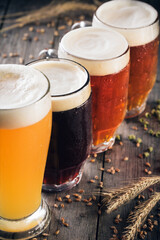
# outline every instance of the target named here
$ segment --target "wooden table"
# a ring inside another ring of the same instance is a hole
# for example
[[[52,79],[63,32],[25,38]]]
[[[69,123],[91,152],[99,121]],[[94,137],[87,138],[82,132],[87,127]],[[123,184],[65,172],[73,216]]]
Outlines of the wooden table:
[[[114,231],[109,228],[113,225],[117,227],[118,231],[117,235],[119,239],[123,231],[123,227],[126,226],[126,218],[136,204],[137,199],[132,201],[111,214],[107,215],[103,209],[100,215],[98,203],[100,204],[102,199],[99,191],[98,184],[101,180],[105,188],[110,188],[122,186],[134,179],[148,175],[144,172],[145,166],[145,162],[152,164],[150,169],[153,174],[160,175],[160,139],[150,135],[144,130],[142,124],[138,121],[144,114],[142,115],[133,119],[123,121],[117,132],[121,136],[123,145],[116,142],[113,149],[99,155],[95,158],[95,162],[87,161],[82,179],[79,185],[75,187],[70,191],[57,194],[49,194],[43,193],[44,198],[46,199],[52,210],[52,220],[48,228],[45,232],[50,236],[39,236],[38,239],[77,240],[109,240],[112,236]],[[61,14],[57,17],[47,21],[47,23],[33,23],[20,28],[13,29],[0,36],[0,63],[26,63],[37,57],[40,50],[46,48],[57,48],[59,40],[64,33],[69,31],[71,23],[80,19],[84,16],[86,20],[91,20],[92,12],[83,11],[79,11]],[[49,0],[44,1],[22,0],[21,1],[13,0],[4,1],[0,0],[0,12],[1,18],[0,29],[3,29],[10,24],[6,14],[35,10],[49,3]],[[160,97],[160,65],[159,67],[157,80],[147,102],[146,113],[156,106],[156,102]],[[73,194],[78,193],[80,189],[84,189],[85,193],[81,194],[83,199],[88,199],[93,193],[97,192],[96,201],[92,201],[92,207],[83,202],[76,202]],[[160,239],[160,226],[156,226],[152,232],[148,232],[146,239],[155,240]],[[128,140],[128,136],[132,134],[141,138],[143,141],[139,148],[132,142]],[[148,158],[139,159],[138,155],[146,151],[150,145],[153,147],[153,151]],[[152,118],[149,122],[152,129],[160,130],[160,125],[156,119]],[[120,173],[111,174],[107,173],[106,170],[112,166],[120,169]],[[114,219],[118,214],[121,214],[122,222],[116,226]],[[68,203],[63,199],[67,194],[71,195],[72,203]],[[158,8],[159,4],[159,0],[149,1],[154,6]],[[64,218],[70,227],[65,227],[59,219]],[[90,179],[94,179],[97,175],[99,180],[95,180],[95,183],[89,183]],[[58,196],[62,198],[63,202],[57,202]],[[155,216],[158,210],[156,206],[153,212]],[[111,159],[111,164],[104,160],[108,158]],[[19,56],[12,57],[13,53],[18,53]],[[135,125],[139,130],[131,129]],[[55,235],[56,230],[60,230],[59,234]],[[122,160],[128,156],[128,161]],[[158,186],[154,190],[160,190]],[[58,204],[58,208],[56,208],[54,204]],[[99,169],[104,167],[105,171]],[[146,196],[149,194],[147,190]],[[80,1],[84,3],[87,1]],[[52,24],[47,25],[48,22]]]

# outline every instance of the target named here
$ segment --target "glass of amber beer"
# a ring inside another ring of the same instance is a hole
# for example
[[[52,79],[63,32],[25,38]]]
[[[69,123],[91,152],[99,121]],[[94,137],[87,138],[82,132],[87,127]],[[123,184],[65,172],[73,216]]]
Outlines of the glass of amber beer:
[[[128,92],[129,70],[129,48],[126,39],[120,34],[111,30],[106,30],[98,28],[87,27],[73,30],[64,35],[59,45],[58,54],[59,57],[64,57],[78,62],[84,66],[88,70],[91,79],[92,95],[92,111],[93,133],[92,153],[103,152],[113,145],[114,141],[114,134],[117,128],[123,120],[126,112]]]
[[[159,37],[159,27],[158,14],[156,10],[151,6],[143,2],[123,0],[124,1],[110,1],[103,4],[99,7],[93,17],[93,26],[96,27],[110,28],[119,32],[125,36],[128,41],[130,48],[130,59],[131,63],[130,70],[129,91],[128,96],[128,108],[127,112],[126,117],[129,118],[139,115],[145,108],[148,95],[152,89],[154,85],[156,79],[157,69],[158,55]]]
[[[35,61],[29,64],[29,65],[45,74],[48,78],[51,84],[52,113],[53,115],[51,139],[45,172],[43,186],[43,190],[48,191],[60,191],[72,188],[80,182],[85,161],[90,153],[91,147],[92,135],[91,112],[91,89],[89,75],[85,68],[75,62],[69,60],[53,58],[45,59]]]
[[[50,211],[48,206],[41,198],[41,193],[43,178],[49,143],[51,130],[51,104],[49,88],[49,83],[47,79],[43,74],[36,70],[26,66],[10,64],[2,65],[0,67],[0,239],[27,239],[39,234],[48,226],[50,219]]]

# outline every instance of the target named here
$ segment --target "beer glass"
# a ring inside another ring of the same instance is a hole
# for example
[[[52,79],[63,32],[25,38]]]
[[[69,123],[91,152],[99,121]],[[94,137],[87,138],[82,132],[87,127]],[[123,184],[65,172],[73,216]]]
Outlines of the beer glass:
[[[151,6],[145,3],[137,1],[132,1],[125,0],[121,1],[110,1],[103,4],[99,7],[94,15],[92,24],[94,27],[98,27],[109,28],[117,31],[124,35],[128,41],[130,48],[130,59],[131,63],[130,70],[129,89],[128,98],[128,108],[127,112],[126,117],[129,118],[139,115],[145,108],[148,95],[152,89],[154,85],[156,79],[157,69],[158,55],[159,37],[159,27],[158,14],[156,10]]]
[[[89,73],[90,74],[92,91],[92,111],[93,133],[92,153],[103,152],[113,145],[114,141],[114,133],[124,118],[126,111],[128,92],[129,70],[129,48],[126,39],[120,34],[111,30],[107,30],[91,27],[86,27],[73,30],[64,35],[59,45],[58,56],[74,60],[85,66]]]
[[[55,59],[51,58],[49,59],[44,59],[35,61],[29,64],[30,66],[43,72],[48,78],[51,84],[52,114],[53,114],[52,131],[47,162],[45,172],[43,186],[43,190],[50,191],[60,191],[72,188],[74,186],[81,180],[84,163],[90,153],[91,147],[92,135],[91,112],[91,90],[89,76],[85,68],[73,61],[62,59]]]
[[[51,103],[49,89],[50,89],[48,81],[44,75],[38,71],[29,67],[13,64],[2,65],[0,67],[0,239],[27,239],[39,234],[48,226],[51,216],[48,205],[41,198],[41,192],[44,172],[51,131]]]

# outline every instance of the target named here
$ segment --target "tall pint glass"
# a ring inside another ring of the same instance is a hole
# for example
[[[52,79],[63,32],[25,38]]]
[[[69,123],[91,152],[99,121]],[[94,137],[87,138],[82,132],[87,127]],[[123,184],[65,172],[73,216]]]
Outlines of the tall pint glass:
[[[51,131],[51,103],[49,89],[49,82],[43,74],[36,70],[29,67],[13,64],[2,65],[0,67],[0,239],[27,239],[39,234],[48,226],[50,219],[50,211],[46,203],[41,198],[41,192],[43,179]]]
[[[148,95],[152,89],[154,85],[156,79],[157,69],[158,55],[159,37],[159,27],[158,14],[156,10],[151,6],[143,2],[126,0],[119,1],[110,1],[103,4],[99,7],[93,17],[93,26],[96,27],[110,28],[123,34],[128,41],[130,48],[130,59],[131,63],[130,70],[129,91],[128,96],[128,109],[126,117],[130,118],[139,115],[145,108]]]
[[[120,34],[111,30],[106,30],[98,28],[88,27],[73,30],[64,35],[59,45],[58,54],[59,57],[63,57],[74,60],[85,66],[89,73],[91,78],[92,96],[92,111],[93,133],[92,153],[103,152],[113,145],[114,141],[114,134],[117,128],[123,120],[126,112],[128,92],[129,70],[129,49],[128,44],[124,37]]]
[[[89,75],[85,68],[73,61],[62,59],[55,59],[51,58],[51,59],[38,60],[30,63],[30,66],[43,72],[48,78],[51,84],[52,114],[53,114],[52,131],[50,144],[44,178],[43,190],[50,191],[60,191],[68,189],[78,184],[81,179],[84,163],[90,153],[91,147],[92,135],[91,112],[91,91]]]

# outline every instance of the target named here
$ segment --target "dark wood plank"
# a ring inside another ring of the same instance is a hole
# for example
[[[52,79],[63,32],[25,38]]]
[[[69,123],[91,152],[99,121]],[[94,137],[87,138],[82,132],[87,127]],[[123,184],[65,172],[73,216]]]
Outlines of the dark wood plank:
[[[39,51],[45,48],[50,48],[51,46],[50,41],[53,41],[53,33],[54,29],[53,27],[49,28],[46,25],[48,24],[42,24],[38,26],[37,24],[33,24],[25,26],[22,28],[16,28],[7,32],[7,37],[5,38],[4,39],[2,35],[0,35],[0,42],[1,40],[0,49],[1,54],[0,61],[2,63],[19,63],[19,58],[21,56],[24,60],[24,64],[32,60],[28,57],[31,55],[36,59],[38,56]],[[33,5],[33,1],[20,1],[20,4],[17,4],[17,1],[13,0],[11,0],[7,13],[8,14],[18,12],[33,10],[41,7],[45,4],[41,1],[38,1],[37,5]],[[8,57],[10,53],[19,53],[19,57]],[[25,33],[29,34],[28,40],[24,41],[22,39]],[[38,28],[39,29],[44,29],[45,33],[37,33]],[[8,26],[8,22],[4,20],[3,28],[7,26]],[[30,32],[29,30],[30,26],[34,28],[33,32]],[[7,58],[2,57],[3,53],[7,54]],[[46,4],[51,1],[49,1],[49,0],[44,3]],[[35,38],[39,38],[37,40],[37,42]]]
[[[10,3],[10,0],[6,1],[1,1],[0,4],[0,30],[3,26],[3,25],[5,17],[6,14]]]

